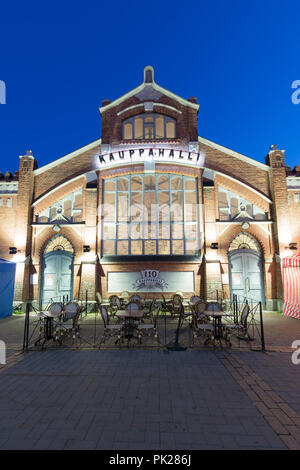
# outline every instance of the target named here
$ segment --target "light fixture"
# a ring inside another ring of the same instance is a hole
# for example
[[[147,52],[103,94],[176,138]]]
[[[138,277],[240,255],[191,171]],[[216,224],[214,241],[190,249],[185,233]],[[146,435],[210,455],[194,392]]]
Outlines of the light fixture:
[[[91,249],[89,245],[84,245],[83,248],[83,252],[85,252],[86,253],[91,251]]]
[[[212,244],[211,242],[210,248],[213,249],[218,249],[218,243],[217,242],[213,242]]]
[[[16,254],[17,252],[17,248],[15,247],[9,247],[9,254]]]
[[[297,250],[297,244],[296,242],[292,242],[290,243],[289,244],[289,249],[292,250]]]

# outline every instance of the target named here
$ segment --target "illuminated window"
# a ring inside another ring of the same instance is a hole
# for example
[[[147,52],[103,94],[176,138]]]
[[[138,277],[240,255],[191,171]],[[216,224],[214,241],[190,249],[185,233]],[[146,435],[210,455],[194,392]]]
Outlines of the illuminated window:
[[[61,224],[65,223],[69,223],[82,222],[83,195],[82,190],[79,190],[69,194],[55,203],[51,206],[46,209],[37,216],[37,223],[47,223],[56,221]]]
[[[255,205],[250,202],[241,196],[220,186],[218,188],[218,198],[219,220],[223,221],[230,220],[240,220],[244,219],[263,220],[267,220],[267,215],[262,209]]]
[[[299,201],[299,194],[298,193],[294,193],[294,203],[298,203]]]
[[[156,114],[145,114],[139,115],[128,119],[123,122],[123,140],[137,139],[150,140],[154,139],[175,138],[176,136],[176,121],[173,119],[167,116]]]
[[[133,175],[111,178],[104,181],[103,198],[104,203],[103,216],[102,247],[102,255],[172,255],[199,254],[199,244],[196,179],[188,177],[168,174],[138,174]]]

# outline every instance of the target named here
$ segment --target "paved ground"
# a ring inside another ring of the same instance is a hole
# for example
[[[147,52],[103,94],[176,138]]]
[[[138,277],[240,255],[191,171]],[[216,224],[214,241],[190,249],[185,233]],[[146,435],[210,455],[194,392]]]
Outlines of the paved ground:
[[[296,403],[287,396],[269,396],[271,387],[255,375],[254,370],[267,369],[270,377],[275,370],[285,372],[289,361],[288,354],[279,353],[276,361],[268,354],[250,352],[244,353],[203,351],[171,352],[123,350],[119,351],[60,351],[31,352],[23,360],[2,371],[0,386],[0,449],[7,449],[163,449],[167,450],[216,449],[275,449],[300,448],[300,444],[295,439],[300,417],[294,409],[284,407]],[[300,366],[293,366],[292,372],[286,373],[284,381],[286,389],[295,391],[295,385],[300,383]],[[277,410],[277,427],[268,421],[270,412]],[[249,385],[245,379],[248,373],[255,385]],[[253,369],[246,368],[248,363],[254,364]],[[296,399],[299,405],[299,392]],[[270,389],[268,395],[264,388]]]
[[[300,365],[292,365],[291,353],[277,352],[290,347],[293,339],[300,339],[300,321],[285,318],[275,313],[265,315],[265,328],[267,343],[271,343],[274,350],[267,353],[223,350],[173,352],[129,349],[115,350],[51,350],[18,355],[13,355],[17,345],[22,342],[24,317],[14,317],[0,321],[0,336],[10,344],[8,364],[0,367],[0,449],[126,449],[141,450],[244,449],[300,449]]]

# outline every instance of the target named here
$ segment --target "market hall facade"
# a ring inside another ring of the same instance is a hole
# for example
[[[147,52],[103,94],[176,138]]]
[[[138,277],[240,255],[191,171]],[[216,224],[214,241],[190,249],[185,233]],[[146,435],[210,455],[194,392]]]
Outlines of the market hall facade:
[[[285,153],[274,145],[270,149],[264,164],[208,140],[198,135],[197,120],[199,107],[196,98],[183,99],[155,83],[153,67],[144,68],[142,84],[114,101],[104,100],[100,109],[102,121],[102,134],[99,140],[39,168],[31,151],[20,157],[19,172],[0,175],[0,258],[16,262],[16,270],[14,299],[16,303],[32,301],[43,306],[53,300],[87,298],[95,303],[97,291],[105,298],[123,291],[143,293],[144,297],[169,297],[179,290],[187,297],[195,293],[207,300],[223,297],[229,299],[233,294],[263,302],[268,310],[282,309],[282,259],[296,253],[300,246],[300,166],[291,170],[285,163]]]

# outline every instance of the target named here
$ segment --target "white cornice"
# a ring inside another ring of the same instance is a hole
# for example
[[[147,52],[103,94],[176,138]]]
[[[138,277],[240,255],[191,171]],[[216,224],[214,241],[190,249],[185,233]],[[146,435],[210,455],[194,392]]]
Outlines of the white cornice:
[[[191,102],[169,91],[158,85],[154,82],[150,83],[143,83],[134,89],[117,99],[110,103],[105,106],[99,108],[101,114],[106,111],[120,104],[133,96],[134,96],[142,91],[147,87],[151,87],[158,92],[176,101],[185,106],[188,106],[198,111],[200,105]]]
[[[202,137],[198,136],[198,141],[203,144],[220,151],[252,165],[262,169],[269,172],[270,171],[270,167],[269,166],[264,164],[244,155],[232,150],[215,143]]]
[[[100,145],[101,145],[101,139],[99,139],[93,142],[62,157],[48,164],[41,167],[36,170],[34,170],[34,176],[40,175],[42,173],[48,170],[69,160],[79,155]]]

